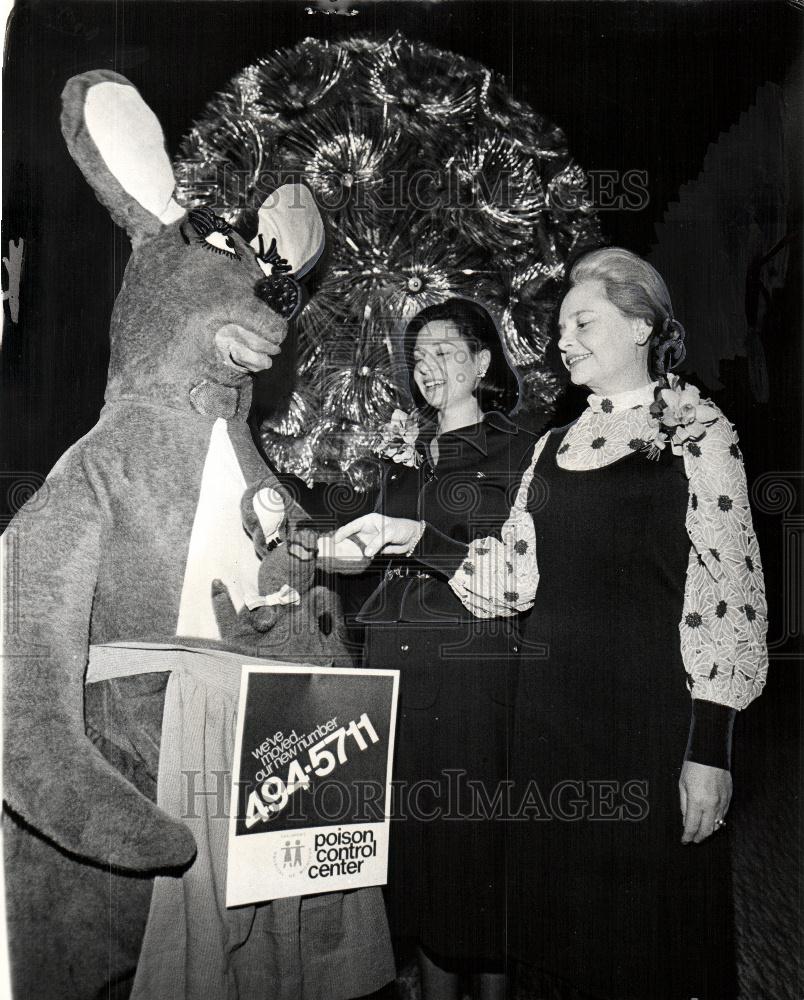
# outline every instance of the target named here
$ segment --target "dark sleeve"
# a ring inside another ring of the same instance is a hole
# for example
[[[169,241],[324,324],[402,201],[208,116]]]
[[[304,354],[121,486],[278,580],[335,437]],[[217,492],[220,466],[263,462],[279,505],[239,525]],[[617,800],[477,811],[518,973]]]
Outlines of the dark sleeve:
[[[427,523],[411,557],[429,569],[451,578],[463,564],[470,552],[472,541],[481,539],[486,542],[500,541],[503,529],[511,515],[511,510],[506,510],[506,514],[499,519],[499,523],[495,528],[485,524],[473,533],[473,537],[467,539],[465,522],[460,525],[460,537],[449,534]],[[497,486],[506,493],[505,508],[513,507],[514,501],[525,476],[532,473],[531,467],[536,441],[534,435],[525,429],[520,429],[510,448],[518,449],[513,461],[515,473]]]
[[[713,702],[700,699],[692,699],[692,715],[688,745],[685,759],[701,764],[728,770],[731,765],[732,732],[736,709]]]
[[[468,555],[469,549],[469,544],[451,537],[430,524],[426,523],[424,531],[412,555],[415,560],[430,569],[451,578]]]

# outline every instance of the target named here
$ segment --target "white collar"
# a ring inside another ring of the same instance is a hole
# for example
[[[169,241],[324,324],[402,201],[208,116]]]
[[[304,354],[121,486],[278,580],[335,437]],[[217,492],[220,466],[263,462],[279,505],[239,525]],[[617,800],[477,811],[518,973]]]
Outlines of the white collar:
[[[592,412],[599,413],[609,413],[622,411],[650,405],[654,400],[654,389],[659,383],[655,381],[639,388],[605,396],[590,394],[587,400],[587,405]]]

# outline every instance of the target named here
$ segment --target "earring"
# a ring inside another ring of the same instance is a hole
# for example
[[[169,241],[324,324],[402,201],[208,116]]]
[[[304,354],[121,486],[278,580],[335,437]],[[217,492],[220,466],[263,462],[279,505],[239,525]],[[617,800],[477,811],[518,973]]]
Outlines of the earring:
[[[644,346],[647,342],[650,336],[651,331],[649,330],[643,332],[639,332],[636,323],[633,328],[633,338],[636,345],[640,346]],[[640,322],[638,326],[644,328],[644,324]]]

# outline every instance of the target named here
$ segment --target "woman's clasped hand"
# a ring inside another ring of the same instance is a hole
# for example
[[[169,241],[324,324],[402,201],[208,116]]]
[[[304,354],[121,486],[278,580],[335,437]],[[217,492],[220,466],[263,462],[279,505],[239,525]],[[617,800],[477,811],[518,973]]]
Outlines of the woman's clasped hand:
[[[376,512],[372,512],[354,520],[338,529],[333,537],[336,545],[349,538],[355,540],[362,548],[366,557],[373,558],[381,552],[387,555],[403,555],[414,546],[423,529],[421,522],[404,518],[392,518]]]
[[[700,843],[725,824],[725,817],[730,804],[733,790],[731,773],[727,770],[698,763],[688,759],[683,765],[679,782],[681,812],[683,819],[682,843]]]

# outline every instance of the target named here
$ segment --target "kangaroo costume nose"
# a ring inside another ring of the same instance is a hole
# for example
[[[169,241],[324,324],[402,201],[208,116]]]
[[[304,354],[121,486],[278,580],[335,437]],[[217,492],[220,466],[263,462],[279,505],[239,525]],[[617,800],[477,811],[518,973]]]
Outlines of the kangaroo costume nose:
[[[281,317],[287,320],[291,319],[299,312],[303,302],[302,288],[296,280],[288,275],[280,274],[262,278],[254,287],[255,295]]]

